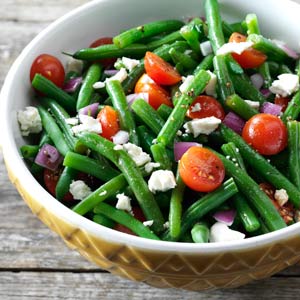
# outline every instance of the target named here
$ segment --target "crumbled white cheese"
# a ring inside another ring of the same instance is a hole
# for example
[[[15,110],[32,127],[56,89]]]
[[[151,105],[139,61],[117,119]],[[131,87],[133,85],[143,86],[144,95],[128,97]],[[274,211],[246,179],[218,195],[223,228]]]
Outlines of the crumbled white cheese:
[[[116,74],[111,77],[108,78],[103,82],[100,81],[93,84],[93,88],[96,89],[104,88],[107,81],[116,80],[118,80],[121,84],[128,76],[128,74],[125,68],[121,68]]]
[[[207,56],[213,52],[212,47],[210,41],[207,41],[200,43],[200,50],[203,56]]]
[[[77,134],[84,131],[96,133],[100,134],[101,132],[102,134],[102,128],[100,122],[96,119],[90,116],[81,114],[79,116],[80,124],[71,128],[74,134]]]
[[[116,147],[115,145],[113,149],[117,151],[122,150],[124,149],[122,145],[116,145]]]
[[[144,84],[151,84],[155,83],[155,81],[145,73],[141,78],[141,81],[140,82]]]
[[[107,193],[107,191],[105,190],[103,191],[100,193],[99,192],[99,196],[105,196]]]
[[[151,173],[153,169],[158,168],[160,167],[160,163],[149,162],[145,164],[145,169],[146,173],[150,173],[149,174]]]
[[[217,77],[213,72],[212,72],[208,70],[207,69],[207,73],[210,75],[210,79],[205,89],[206,90],[204,90],[207,95],[214,96],[215,98],[216,94]]]
[[[72,72],[76,72],[77,74],[81,74],[83,69],[83,62],[82,60],[78,60],[73,58],[71,58],[67,61],[66,66],[66,73]]]
[[[27,136],[32,133],[38,133],[42,131],[42,124],[40,116],[36,107],[35,107],[30,106],[26,107],[24,111],[18,111],[17,114],[17,118],[20,125],[21,133],[23,136]]]
[[[150,221],[145,221],[144,220],[143,225],[147,227],[151,227],[153,225],[154,221],[152,220],[148,220]]]
[[[164,230],[165,229],[168,229],[170,225],[169,222],[170,221],[166,221],[163,225]]]
[[[275,200],[278,202],[279,206],[282,206],[288,202],[289,198],[286,190],[284,189],[279,189],[281,190],[276,190],[274,196]]]
[[[71,118],[67,118],[66,121],[67,124],[74,126],[79,124],[79,119],[77,117],[73,117]]]
[[[245,100],[244,100],[249,106],[253,108],[258,110],[260,106],[260,102],[259,101]]]
[[[201,105],[199,102],[195,104],[196,105],[191,106],[191,112],[197,112],[201,111]]]
[[[121,60],[126,69],[130,72],[131,72],[133,68],[137,66],[140,62],[139,60],[129,58],[125,57],[121,57],[123,58]]]
[[[181,130],[178,130],[176,134],[178,136],[182,136],[182,134],[183,134]]]
[[[282,74],[278,76],[278,80],[273,81],[272,85],[269,89],[273,94],[277,94],[283,97],[286,97],[297,91],[299,88],[299,79],[298,75],[286,73],[287,74]]]
[[[172,171],[168,170],[157,170],[152,173],[148,182],[148,186],[150,191],[153,193],[160,192],[164,192],[168,190],[172,189],[176,186],[176,182],[175,177]]]
[[[96,82],[93,84],[93,88],[96,89],[101,89],[105,87],[105,82],[98,81],[100,82]]]
[[[85,184],[85,182],[81,180],[76,180],[78,181],[73,181],[70,185],[70,193],[73,195],[74,199],[81,200],[85,199],[88,195],[89,196],[92,192],[89,186]]]
[[[210,234],[209,241],[212,242],[224,242],[228,241],[241,240],[245,238],[245,234],[241,233],[241,232],[230,229],[225,223],[220,222],[216,222],[215,224],[211,226],[210,230]]]
[[[183,83],[179,86],[179,89],[182,93],[187,92],[190,85],[194,78],[194,75],[189,75],[186,77],[182,77],[182,79]]]
[[[137,166],[142,166],[151,161],[151,158],[149,154],[145,152],[144,152],[142,148],[135,145],[136,144],[129,143],[127,143],[123,145],[123,147],[127,152],[132,159],[133,159]]]
[[[116,144],[124,144],[128,142],[129,140],[129,134],[128,132],[123,130],[119,130],[112,138],[113,143]]]
[[[219,55],[224,55],[229,53],[233,53],[240,54],[247,49],[253,46],[253,42],[249,41],[245,41],[247,42],[242,42],[236,43],[238,42],[232,42],[226,43],[223,45],[218,49],[216,54]]]
[[[208,117],[200,119],[194,119],[190,121],[185,123],[183,127],[184,127],[187,133],[192,133],[195,138],[199,136],[200,134],[204,134],[208,135],[217,129],[219,125],[221,122],[221,120],[213,116],[212,117]]]
[[[123,193],[119,194],[116,195],[116,196],[118,200],[116,206],[117,209],[126,211],[131,212],[132,212],[131,202],[131,198],[130,198],[126,195]]]

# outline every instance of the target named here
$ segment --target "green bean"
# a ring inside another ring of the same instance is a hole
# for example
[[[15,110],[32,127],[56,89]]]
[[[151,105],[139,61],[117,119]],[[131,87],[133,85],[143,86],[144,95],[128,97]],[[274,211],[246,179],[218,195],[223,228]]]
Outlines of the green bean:
[[[164,222],[163,217],[159,208],[142,175],[141,172],[129,155],[123,150],[114,150],[115,145],[111,142],[100,136],[96,134],[86,132],[79,135],[80,142],[88,147],[93,150],[101,154],[112,161],[122,172],[125,177],[135,196],[145,215],[148,220],[154,220],[153,229],[156,232],[162,231]]]
[[[53,145],[53,143],[51,139],[48,134],[44,131],[42,134],[39,144],[40,149],[44,144],[48,144]]]
[[[66,155],[63,162],[63,165],[91,175],[105,182],[113,178],[118,175],[119,175],[119,172],[111,167],[103,164],[101,164],[96,160],[80,154],[69,151]]]
[[[238,192],[237,187],[233,179],[231,178],[225,182],[218,188],[212,192],[207,194],[198,200],[189,207],[183,215],[181,225],[181,231],[180,236],[175,239],[171,237],[169,229],[167,230],[163,236],[163,239],[169,241],[175,241],[179,239],[198,221],[209,212],[218,207],[227,200],[231,197]]]
[[[165,104],[161,104],[157,110],[156,110],[158,114],[159,114],[162,119],[166,121],[170,115],[172,111],[172,108],[169,106]]]
[[[164,170],[171,170],[172,168],[172,162],[169,157],[166,149],[162,144],[158,143],[157,144],[153,144],[151,147],[151,151],[154,161],[160,164],[160,168]]]
[[[225,57],[228,68],[230,72],[237,74],[243,74],[244,72],[243,68],[240,65],[232,56],[233,55],[226,55]]]
[[[116,195],[122,191],[127,185],[128,184],[125,178],[122,174],[120,174],[102,185],[96,190],[94,191],[88,196],[84,199],[79,202],[76,206],[72,208],[73,211],[81,215],[84,215],[95,208],[95,206],[102,202],[110,197],[116,197]]]
[[[91,98],[95,91],[93,87],[93,84],[100,80],[102,73],[103,67],[99,64],[95,63],[91,65],[87,71],[80,89],[79,92],[76,105],[76,110],[78,111],[82,108],[90,104],[91,104]]]
[[[32,86],[37,90],[49,97],[54,99],[63,107],[69,112],[74,112],[75,110],[76,102],[74,98],[55,85],[54,83],[45,77],[40,74],[36,74],[32,82]]]
[[[37,106],[40,115],[43,127],[53,142],[58,151],[64,156],[65,156],[67,152],[71,150],[68,145],[62,132],[58,126],[56,122],[49,112],[41,106]]]
[[[178,170],[177,169],[176,180],[176,186],[172,191],[170,202],[169,211],[169,226],[170,236],[175,239],[176,239],[180,236],[181,230],[182,205],[184,191],[185,189],[185,185],[181,178]]]
[[[174,63],[180,63],[182,66],[184,70],[189,70],[193,69],[198,65],[197,61],[192,58],[188,55],[177,50],[173,48],[171,48],[169,52],[171,56]]]
[[[289,121],[288,123],[287,121],[288,137],[288,141],[289,157],[288,164],[289,172],[289,176],[291,180],[295,185],[296,187],[300,188],[300,123],[296,121]]]
[[[30,159],[35,158],[38,153],[40,148],[39,145],[22,145],[20,148],[20,150],[22,157],[26,159]]]
[[[266,38],[261,35],[257,34],[250,34],[247,39],[247,41],[253,42],[253,44],[252,48],[253,48],[262,52],[266,54],[267,55],[269,60],[272,60],[276,62],[283,63],[288,63],[292,62],[292,58],[288,56],[288,54],[269,39]]]
[[[145,152],[146,151],[147,153],[151,153],[151,146],[153,145],[153,141],[154,141],[156,137],[154,133],[147,128],[146,126],[142,125],[137,127],[137,134],[138,134],[141,146]]]
[[[247,120],[258,113],[258,111],[252,107],[235,93],[227,98],[225,102],[226,106],[230,108],[233,111],[244,119]]]
[[[95,208],[93,212],[97,214],[100,213],[120,224],[128,228],[141,237],[150,239],[159,240],[159,239],[149,228],[129,214],[121,210],[119,210],[105,203],[99,203]]]
[[[239,151],[239,150],[233,142],[228,142],[227,144],[223,144],[221,148],[226,157],[226,159],[228,155],[230,160],[231,160],[246,172],[246,168],[242,157]]]
[[[213,61],[214,55],[212,54],[210,54],[203,58],[203,59],[200,63],[195,69],[193,73],[193,75],[197,74],[200,70],[208,70],[212,69],[213,65]]]
[[[161,130],[160,131],[157,137],[157,141],[165,146],[169,145],[173,142],[176,135],[179,130],[183,124],[186,113],[189,107],[193,101],[205,88],[210,79],[210,75],[204,70],[200,70],[194,77],[192,81],[187,88],[186,92],[182,93],[175,106],[171,114]]]
[[[55,191],[56,198],[60,201],[62,201],[65,195],[69,192],[70,188],[70,185],[72,182],[76,177],[78,173],[78,171],[68,167],[65,167],[59,178],[56,186]]]
[[[147,44],[147,48],[148,47],[150,51],[152,51],[162,46],[167,44],[171,44],[177,41],[183,40],[182,36],[180,33],[180,31],[175,31],[155,41],[153,41]]]
[[[265,97],[260,93],[260,91],[255,88],[248,76],[244,74],[240,75],[232,73],[230,76],[233,84],[234,88],[239,95],[245,99],[248,99],[254,101],[258,101],[262,104],[266,101]]]
[[[289,196],[290,201],[298,208],[300,204],[300,192],[289,180],[267,161],[264,157],[259,154],[246,143],[240,136],[230,129],[224,125],[220,123],[219,131],[223,139],[228,142],[233,141],[238,148],[241,154],[245,161],[250,164],[255,171],[264,177],[267,182],[269,182],[278,189],[285,189]]]
[[[116,222],[102,214],[97,214],[93,216],[93,222],[94,222],[101,225],[109,228],[113,228],[115,226]]]
[[[233,196],[234,205],[236,209],[238,215],[244,227],[247,232],[253,232],[259,229],[260,225],[260,223],[254,212],[247,202],[245,198],[241,193],[237,193],[237,194]]]
[[[192,238],[195,243],[208,243],[209,239],[210,230],[207,224],[203,222],[199,223],[196,223],[193,227],[191,231],[191,234]]]
[[[156,21],[152,22],[127,30],[116,36],[113,39],[114,44],[119,48],[124,48],[136,42],[139,42],[141,39],[161,34],[162,33],[171,32],[179,29],[185,24],[181,21],[177,20],[163,20],[161,21]]]
[[[287,107],[286,109],[283,113],[281,117],[282,120],[286,125],[287,121],[288,121],[297,119],[300,113],[300,91],[298,91],[289,102]]]

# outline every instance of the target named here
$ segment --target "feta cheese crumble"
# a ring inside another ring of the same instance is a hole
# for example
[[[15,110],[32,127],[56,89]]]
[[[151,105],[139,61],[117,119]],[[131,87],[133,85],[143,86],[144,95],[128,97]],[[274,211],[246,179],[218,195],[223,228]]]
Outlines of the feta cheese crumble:
[[[182,79],[183,83],[179,86],[180,93],[181,92],[183,93],[188,91],[188,87],[189,87],[194,78],[194,75],[189,75],[186,77],[182,77]]]
[[[128,142],[129,140],[129,134],[128,132],[123,130],[119,130],[112,138],[113,143],[116,144],[124,144]]]
[[[121,57],[123,58],[121,60],[126,69],[130,72],[132,71],[132,69],[138,65],[140,61],[138,60],[125,57]]]
[[[279,206],[282,206],[288,202],[289,198],[286,190],[284,189],[279,189],[281,190],[276,190],[274,196],[275,200],[278,202]]]
[[[201,111],[201,104],[199,103],[194,104],[196,105],[191,106],[191,112],[197,112]]]
[[[66,119],[66,123],[69,125],[70,125],[74,126],[79,124],[79,119],[75,117],[70,118]]]
[[[116,196],[118,200],[116,206],[117,209],[127,211],[131,213],[132,211],[131,200],[128,196],[123,193],[119,194],[116,195]]]
[[[42,131],[42,124],[40,116],[36,107],[29,106],[27,107],[26,107],[24,111],[21,111],[21,110],[17,112],[17,118],[20,125],[21,132],[22,136],[27,136],[32,133],[38,133]]]
[[[174,188],[176,186],[176,182],[175,177],[172,171],[168,170],[157,170],[152,173],[148,182],[148,186],[150,191],[153,193],[160,192],[164,192]]]
[[[282,74],[278,76],[278,80],[273,81],[272,85],[269,89],[273,94],[277,94],[283,97],[286,97],[297,91],[299,88],[299,79],[298,75],[286,73],[287,74]]]
[[[204,134],[208,135],[217,129],[219,125],[221,122],[221,120],[213,116],[209,117],[200,119],[194,119],[191,121],[185,123],[183,127],[184,127],[187,133],[192,133],[195,138],[199,136],[200,134]]]
[[[147,227],[151,227],[153,225],[154,221],[152,220],[148,220],[150,221],[145,221],[144,220],[143,225]]]
[[[206,94],[210,96],[214,96],[215,98],[216,94],[217,77],[213,72],[212,72],[208,70],[206,72],[210,75],[210,79],[204,91],[205,91]]]
[[[83,62],[82,60],[78,60],[73,58],[71,58],[67,61],[66,66],[66,74],[70,72],[74,72],[78,74],[81,74],[83,69]]]
[[[73,134],[77,134],[84,131],[90,132],[97,133],[97,134],[102,133],[102,128],[100,122],[92,117],[87,115],[81,115],[83,114],[79,115],[79,119],[81,123],[81,124],[72,127]]]
[[[73,195],[74,199],[81,200],[85,199],[88,195],[89,196],[92,192],[89,186],[85,184],[85,182],[81,180],[76,180],[78,181],[73,181],[70,185],[70,193]]]
[[[200,49],[201,53],[203,56],[207,56],[213,52],[212,47],[210,41],[206,41],[201,43],[200,44]]]
[[[153,169],[158,168],[160,167],[160,163],[149,162],[145,164],[145,171],[150,174],[153,170]]]
[[[123,150],[124,148],[132,159],[133,159],[137,166],[142,166],[151,161],[151,158],[149,154],[145,152],[144,152],[142,148],[131,143],[127,143],[123,145]]]
[[[260,102],[259,101],[245,100],[244,100],[249,106],[253,108],[258,110],[260,106]]]
[[[100,81],[93,84],[93,88],[96,89],[104,88],[107,81],[116,80],[120,81],[121,84],[128,76],[128,74],[125,68],[121,68],[118,73],[109,78],[108,78],[103,82]]]
[[[219,55],[224,55],[230,53],[235,53],[240,54],[247,49],[253,46],[253,42],[249,41],[244,42],[236,43],[238,42],[232,42],[226,43],[218,49],[216,54]]]
[[[211,226],[210,231],[209,241],[212,242],[224,242],[237,240],[241,240],[245,238],[245,234],[241,233],[241,232],[230,229],[225,223],[220,222],[216,222],[215,224]]]

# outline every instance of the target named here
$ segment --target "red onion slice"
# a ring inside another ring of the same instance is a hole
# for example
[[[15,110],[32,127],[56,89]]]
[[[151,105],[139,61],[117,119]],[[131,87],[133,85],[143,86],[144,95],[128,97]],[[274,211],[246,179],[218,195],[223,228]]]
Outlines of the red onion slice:
[[[217,211],[213,216],[213,217],[216,221],[224,223],[228,226],[231,226],[233,223],[236,215],[236,211],[234,210],[226,210],[222,211]]]
[[[78,113],[81,115],[87,115],[92,117],[96,117],[97,113],[98,113],[99,103],[95,103],[91,104],[87,106],[80,109]]]
[[[104,74],[108,76],[113,76],[119,72],[119,70],[113,69],[107,69],[109,70],[104,70]]]
[[[271,114],[277,116],[279,116],[281,113],[282,107],[279,105],[269,102],[265,102],[261,107],[260,112],[262,113]]]
[[[252,83],[258,90],[261,89],[264,83],[264,79],[262,75],[258,73],[256,73],[252,75],[251,74],[250,79]]]
[[[236,114],[232,112],[229,112],[225,117],[223,121],[223,122],[226,126],[230,128],[234,131],[239,134],[241,134],[244,126],[245,125],[245,121],[242,118]]]
[[[271,95],[271,91],[268,89],[261,89],[260,91],[265,98],[267,98]]]
[[[82,82],[83,78],[81,77],[76,77],[72,78],[64,84],[63,89],[64,91],[68,93],[72,93],[76,91],[76,90]]]
[[[54,146],[47,144],[45,144],[40,150],[37,155],[35,159],[35,163],[45,168],[49,169],[53,171],[57,170],[58,166],[62,163],[63,159],[63,157]]]
[[[174,144],[174,157],[175,161],[179,161],[184,153],[191,147],[196,146],[201,147],[202,145],[198,143],[194,142],[178,142]]]
[[[149,94],[147,93],[136,93],[134,94],[130,94],[126,96],[126,101],[127,99],[128,106],[131,106],[135,100],[139,99],[143,99],[144,101],[149,102]]]
[[[280,48],[290,57],[294,59],[298,59],[299,58],[299,54],[294,50],[290,48],[286,43],[285,45],[285,42],[277,40],[272,40],[273,44],[274,43]]]

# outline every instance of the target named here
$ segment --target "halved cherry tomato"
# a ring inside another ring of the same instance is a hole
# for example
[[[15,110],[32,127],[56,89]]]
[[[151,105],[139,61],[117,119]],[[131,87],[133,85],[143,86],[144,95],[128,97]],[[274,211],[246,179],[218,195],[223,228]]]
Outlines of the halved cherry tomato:
[[[44,181],[45,186],[48,192],[55,197],[56,195],[55,189],[61,173],[61,170],[53,171],[45,168],[44,171],[43,175]],[[73,201],[74,199],[71,193],[69,192],[64,196],[63,201]]]
[[[154,53],[148,51],[145,56],[144,61],[146,73],[158,84],[161,85],[173,85],[177,83],[181,80],[181,75],[177,72],[173,66]]]
[[[110,106],[104,106],[100,111],[98,114],[97,118],[101,125],[102,129],[101,137],[102,136],[108,140],[112,140],[112,137],[120,130],[119,121],[119,117],[117,111]]]
[[[93,48],[94,48],[98,47],[102,45],[113,44],[113,39],[110,37],[103,37],[96,40],[88,47]],[[97,61],[97,62],[101,63],[104,67],[108,67],[113,65],[115,63],[116,59],[114,58],[107,58],[105,59],[101,59]]]
[[[173,105],[170,99],[170,96],[168,92],[153,81],[147,74],[143,74],[140,78],[136,84],[135,89],[135,93],[148,93],[149,97],[149,104],[155,109],[156,109],[162,104],[168,105],[168,106],[172,107]]]
[[[286,109],[290,100],[289,98],[283,97],[276,97],[274,101],[275,104],[281,106],[281,112],[284,112]]]
[[[203,95],[199,95],[194,101],[190,107],[187,113],[188,117],[193,119],[198,118],[204,118],[213,116],[222,120],[224,119],[225,115],[224,109],[223,108],[219,102],[214,98],[210,96]]]
[[[273,155],[278,153],[282,151],[287,145],[287,131],[286,127],[282,121],[276,116],[269,114],[262,113],[254,116],[247,121],[243,129],[242,135],[243,139],[257,151],[263,155]]]
[[[35,75],[36,74],[40,74],[50,80],[59,87],[63,87],[65,77],[65,73],[64,68],[61,62],[55,57],[51,55],[47,54],[40,54],[33,62],[30,71],[30,81],[32,81]]]
[[[214,190],[221,185],[224,179],[225,175],[225,169],[223,164],[221,160],[211,151],[205,148],[201,147],[193,146],[186,151],[183,155],[179,163],[179,169],[180,175],[182,179],[187,186],[193,190],[201,192],[210,192]]]
[[[267,57],[265,54],[255,49],[251,48],[244,50],[241,54],[233,53],[232,54],[233,58],[240,64],[242,68],[256,68],[263,64],[266,61]],[[239,33],[235,32],[230,36],[229,42],[237,42],[235,43],[245,42],[247,38],[243,35]]]
[[[139,207],[134,207],[132,208],[133,214],[133,216],[137,219],[142,222],[146,221],[146,219],[142,211]],[[115,230],[125,233],[133,235],[137,235],[133,232],[128,228],[123,225],[122,225],[118,223],[114,227]]]

